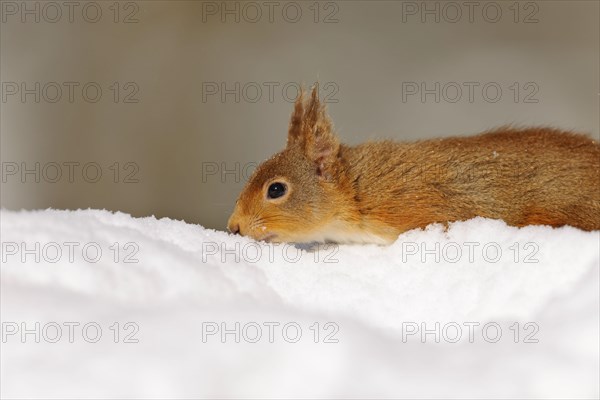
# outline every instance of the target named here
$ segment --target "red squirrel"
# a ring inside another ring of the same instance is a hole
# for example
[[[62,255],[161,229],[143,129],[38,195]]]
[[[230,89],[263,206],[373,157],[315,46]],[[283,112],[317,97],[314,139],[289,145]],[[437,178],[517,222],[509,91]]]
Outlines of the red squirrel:
[[[391,141],[370,142],[354,146],[342,145],[333,129],[333,124],[320,101],[315,87],[306,102],[302,90],[295,103],[289,126],[286,148],[258,166],[241,193],[228,223],[229,231],[264,241],[305,243],[317,242],[390,244],[404,231],[425,227],[430,224],[466,220],[477,216],[503,220],[510,226],[545,225],[556,227],[568,225],[589,231],[600,229],[600,144],[588,136],[544,127],[517,129],[505,127],[470,137],[452,137],[404,143]]]

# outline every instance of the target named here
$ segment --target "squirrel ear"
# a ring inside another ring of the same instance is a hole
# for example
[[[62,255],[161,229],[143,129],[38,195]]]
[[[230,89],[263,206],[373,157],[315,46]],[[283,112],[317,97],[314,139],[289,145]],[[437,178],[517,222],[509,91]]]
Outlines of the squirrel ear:
[[[287,146],[289,146],[300,142],[302,138],[302,127],[304,108],[303,103],[304,91],[301,87],[294,106],[294,110],[291,116],[288,132],[288,137]]]
[[[338,139],[333,130],[333,125],[329,117],[326,113],[325,106],[320,103],[318,96],[318,85],[314,85],[303,120],[305,136],[304,152],[307,157],[317,165],[317,174],[328,181],[333,175],[337,159],[340,144]]]
[[[301,150],[307,158],[315,163],[317,167],[317,174],[321,177],[327,180],[331,178],[334,172],[335,165],[340,145],[337,137],[333,131],[333,125],[325,110],[325,106],[320,103],[318,96],[318,86],[314,85],[312,91],[311,96],[307,103],[305,109],[303,101],[303,91],[301,90],[295,105],[294,111],[291,118],[288,139],[288,146],[298,144]]]

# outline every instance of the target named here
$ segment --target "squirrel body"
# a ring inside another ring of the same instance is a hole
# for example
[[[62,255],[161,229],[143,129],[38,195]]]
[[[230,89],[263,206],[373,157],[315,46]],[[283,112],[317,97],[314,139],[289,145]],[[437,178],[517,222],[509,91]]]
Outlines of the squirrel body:
[[[261,240],[279,242],[393,243],[400,233],[437,222],[444,223],[469,219],[477,216],[503,220],[511,226],[542,225],[558,226],[569,225],[588,231],[600,229],[600,145],[588,136],[547,128],[518,129],[505,127],[474,136],[423,140],[407,143],[388,141],[370,142],[354,146],[341,145],[314,89],[306,105],[301,94],[296,102],[289,129],[287,147],[257,168],[240,195],[228,224],[229,230]]]

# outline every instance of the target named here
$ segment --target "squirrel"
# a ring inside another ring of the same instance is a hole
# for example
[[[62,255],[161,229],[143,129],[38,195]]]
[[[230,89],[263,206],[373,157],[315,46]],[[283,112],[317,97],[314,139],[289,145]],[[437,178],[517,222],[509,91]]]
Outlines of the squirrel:
[[[410,142],[379,141],[349,146],[340,143],[324,105],[320,103],[315,85],[309,98],[304,101],[304,90],[300,90],[290,119],[286,148],[258,166],[241,192],[228,223],[229,232],[269,242],[315,243],[320,242],[392,244],[402,232],[438,223],[446,223],[480,217],[503,220],[510,226],[547,225],[554,227],[568,225],[588,231],[600,229],[600,144],[586,135],[543,127],[521,129],[503,127],[471,137],[451,137]]]

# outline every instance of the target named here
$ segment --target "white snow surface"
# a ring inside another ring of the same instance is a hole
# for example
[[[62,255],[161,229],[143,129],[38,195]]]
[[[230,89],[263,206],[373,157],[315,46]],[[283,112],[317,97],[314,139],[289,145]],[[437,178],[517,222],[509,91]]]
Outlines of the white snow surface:
[[[1,394],[3,398],[443,398],[593,398],[599,397],[599,305],[600,231],[586,232],[570,227],[510,227],[501,221],[481,218],[406,232],[392,246],[362,245],[297,247],[263,243],[171,219],[133,218],[127,214],[96,210],[0,211],[2,251],[1,282]]]

